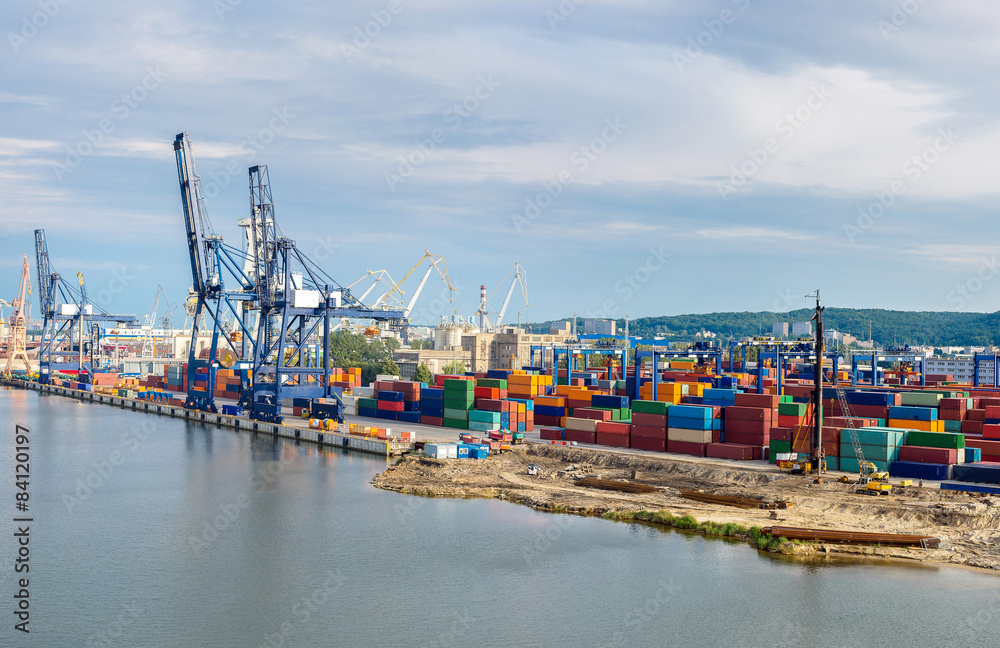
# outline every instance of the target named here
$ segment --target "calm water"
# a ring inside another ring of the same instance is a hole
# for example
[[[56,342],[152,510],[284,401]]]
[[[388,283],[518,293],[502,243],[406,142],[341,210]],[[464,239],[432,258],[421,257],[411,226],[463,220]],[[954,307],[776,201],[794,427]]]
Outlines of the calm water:
[[[428,500],[379,491],[367,483],[387,463],[372,458],[266,438],[28,392],[0,390],[0,420],[3,424],[0,512],[4,533],[0,585],[7,606],[0,635],[1,646],[191,646],[214,647],[301,646],[818,646],[998,646],[996,619],[1000,618],[1000,578],[955,570],[863,564],[802,564],[763,556],[744,545],[594,519],[548,515],[498,501]],[[30,636],[13,630],[14,559],[14,422],[31,429]]]

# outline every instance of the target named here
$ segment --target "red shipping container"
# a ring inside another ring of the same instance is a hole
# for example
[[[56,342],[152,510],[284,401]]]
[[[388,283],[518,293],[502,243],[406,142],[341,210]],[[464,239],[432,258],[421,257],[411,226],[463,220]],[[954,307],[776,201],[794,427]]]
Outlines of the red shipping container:
[[[967,411],[966,420],[983,421],[987,418],[985,409],[972,409]]]
[[[483,411],[500,412],[505,411],[503,408],[504,402],[497,399],[481,398],[476,401],[476,409]]]
[[[666,451],[666,437],[660,438],[638,437],[633,434],[630,438],[630,447],[634,449],[662,452]]]
[[[940,402],[940,410],[967,410],[967,398],[942,398]]]
[[[985,407],[985,419],[1000,419],[1000,406],[993,405]]]
[[[770,439],[769,433],[740,433],[727,431],[723,438],[726,443],[745,445],[756,445],[763,446],[768,444]]]
[[[966,414],[966,410],[950,409],[940,409],[937,417],[941,420],[951,420],[960,421],[964,419]]]
[[[1000,439],[1000,424],[982,424],[982,432],[983,438],[990,439]]]
[[[499,399],[500,395],[499,392],[499,388],[479,387],[478,386],[474,388],[474,397],[488,399]]]
[[[985,423],[981,420],[974,420],[966,419],[961,422],[961,432],[967,434],[981,434]]]
[[[631,437],[662,439],[665,441],[666,437],[666,429],[652,426],[641,425],[637,425],[633,423],[631,427]]]
[[[400,412],[404,410],[404,402],[397,402],[383,401],[379,400],[377,406],[379,410]]]
[[[434,417],[423,415],[421,415],[420,419],[420,423],[422,424],[438,426],[443,426],[443,418],[439,417]]]
[[[986,396],[979,399],[977,406],[976,404],[977,409],[983,409],[990,406],[1000,406],[1000,398],[990,396]]]
[[[562,423],[561,418],[563,417],[538,414],[534,418],[534,422],[544,426],[561,427]]]
[[[713,443],[707,445],[706,452],[706,457],[735,460],[749,460],[760,459],[761,453],[761,448],[756,446],[722,443]]]
[[[626,448],[629,448],[629,436],[625,435],[609,433],[597,432],[596,435],[596,444],[601,445]]]
[[[800,424],[800,421],[809,421],[808,417],[801,420],[799,416],[791,415],[781,415],[779,414],[777,418],[777,425],[781,427],[792,427]]]
[[[565,440],[570,441],[575,441],[579,443],[589,443],[591,444],[596,443],[596,433],[576,430],[565,430]]]
[[[966,436],[965,442],[966,447],[980,448],[981,449],[984,460],[987,455],[994,456],[1000,456],[1000,440],[991,440]]]
[[[544,427],[539,429],[540,438],[544,440],[563,440],[564,429],[559,428]]]
[[[732,420],[749,421],[765,421],[769,423],[772,419],[772,411],[768,409],[738,406],[730,406],[725,408],[725,419],[727,423]]]
[[[673,453],[690,455],[704,457],[706,456],[706,448],[708,444],[702,444],[679,441],[671,441],[667,440],[667,452]]]
[[[738,420],[729,420],[728,418],[723,426],[726,432],[745,433],[763,433],[770,429],[770,423],[762,421]]]
[[[597,433],[616,434],[627,436],[630,432],[631,425],[626,423],[614,422],[598,422],[596,429]]]
[[[610,410],[603,410],[587,408],[576,408],[574,411],[574,417],[602,421],[611,421],[612,414]]]
[[[904,461],[939,464],[953,464],[957,463],[957,449],[924,447],[903,445],[899,449],[899,460]]]
[[[735,405],[740,406],[754,408],[774,409],[777,408],[781,398],[777,395],[769,394],[737,393],[735,396]]]
[[[792,441],[792,427],[771,427],[769,433],[770,440],[787,441]]]
[[[667,415],[662,415],[634,412],[632,414],[632,423],[635,425],[658,427],[666,429],[667,425]]]

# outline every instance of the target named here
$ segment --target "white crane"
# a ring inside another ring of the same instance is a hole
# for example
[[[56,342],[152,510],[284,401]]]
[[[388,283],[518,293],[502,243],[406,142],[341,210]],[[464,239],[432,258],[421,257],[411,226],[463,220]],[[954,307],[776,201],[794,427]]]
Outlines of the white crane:
[[[429,259],[431,262],[421,281],[407,305],[404,308],[404,314],[408,318],[432,271],[436,270],[446,284],[449,291],[449,300],[450,302],[455,290],[450,281],[444,256],[434,255],[425,249],[425,254],[392,290],[384,298],[391,297],[398,290],[401,296],[404,292],[401,286],[424,261]]]
[[[520,285],[525,302],[525,306],[529,308],[526,286],[526,273],[519,263],[515,263],[498,285],[490,299],[495,295],[497,290],[513,272],[514,276],[501,308],[497,314],[495,326],[490,320],[489,314],[491,310],[486,295],[486,285],[481,285],[481,305],[475,314],[479,316],[480,328],[483,332],[498,332],[501,328],[503,319],[512,296],[515,285]]]

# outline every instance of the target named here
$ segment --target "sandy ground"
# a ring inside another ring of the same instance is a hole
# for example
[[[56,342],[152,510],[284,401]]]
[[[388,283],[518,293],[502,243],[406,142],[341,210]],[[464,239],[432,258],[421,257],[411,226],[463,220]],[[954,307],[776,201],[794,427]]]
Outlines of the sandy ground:
[[[875,497],[855,493],[856,486],[827,477],[822,484],[814,484],[812,477],[789,475],[757,462],[746,464],[669,456],[632,455],[577,448],[529,443],[485,460],[439,460],[408,456],[373,479],[375,487],[423,496],[499,498],[546,511],[594,515],[612,511],[668,510],[676,515],[690,514],[700,521],[731,522],[762,527],[774,525],[928,535],[942,538],[950,548],[937,550],[807,545],[796,547],[796,553],[843,553],[958,565],[988,570],[1000,570],[1000,499],[941,490],[936,487],[895,489],[892,495]],[[694,501],[679,497],[680,490],[692,490],[760,499],[789,501],[792,506],[784,510],[743,509]],[[584,475],[654,485],[660,491],[647,494],[631,494],[580,487],[574,481]],[[541,470],[538,476],[527,475],[528,463],[533,463]]]

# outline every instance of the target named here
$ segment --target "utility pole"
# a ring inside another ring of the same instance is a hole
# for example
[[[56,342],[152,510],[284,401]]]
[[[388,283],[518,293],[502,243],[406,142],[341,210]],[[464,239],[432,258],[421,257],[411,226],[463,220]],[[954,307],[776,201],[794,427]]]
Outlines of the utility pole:
[[[822,432],[823,412],[823,372],[824,344],[822,314],[824,309],[821,305],[820,292],[818,288],[814,295],[807,295],[807,297],[814,296],[816,300],[815,313],[812,319],[816,321],[814,379],[814,423],[811,437],[810,454],[811,472],[820,473],[823,459]]]

